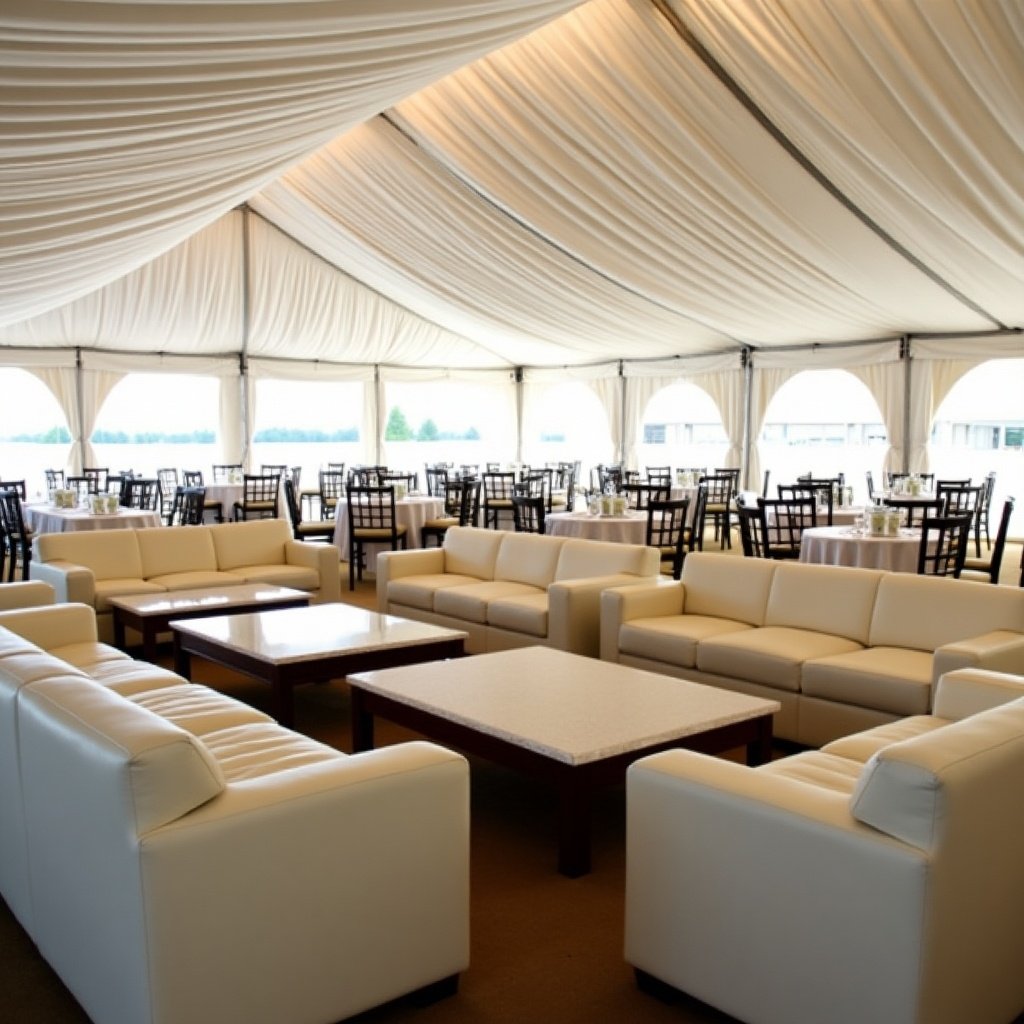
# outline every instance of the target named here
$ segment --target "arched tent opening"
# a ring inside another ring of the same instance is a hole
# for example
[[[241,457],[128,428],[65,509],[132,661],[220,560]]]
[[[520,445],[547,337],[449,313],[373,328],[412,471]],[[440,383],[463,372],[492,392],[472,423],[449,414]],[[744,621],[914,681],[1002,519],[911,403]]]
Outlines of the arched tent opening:
[[[522,437],[522,458],[527,463],[540,465],[551,462],[580,462],[580,476],[576,483],[580,488],[588,485],[590,467],[613,461],[615,449],[606,410],[597,393],[587,382],[569,380],[561,383],[551,382],[530,390],[531,400],[524,405]]]
[[[709,469],[724,466],[729,451],[729,440],[719,409],[712,397],[698,385],[688,381],[681,381],[662,388],[652,396],[643,413],[637,448],[637,464],[642,473],[647,466],[670,466],[674,469],[704,467]]]
[[[0,405],[0,440],[3,454],[0,458],[0,480],[25,480],[29,496],[42,495],[45,469],[66,469],[71,448],[72,436],[63,410],[50,388],[33,372],[13,367],[0,367],[0,393],[7,397]],[[9,400],[17,395],[17,401]]]
[[[799,372],[780,386],[769,403],[757,445],[760,466],[770,472],[769,496],[775,497],[777,484],[793,483],[798,476],[831,477],[843,472],[847,485],[853,488],[855,501],[867,502],[866,473],[871,472],[876,483],[880,483],[888,439],[881,411],[875,398],[863,382],[847,370],[824,369]]]

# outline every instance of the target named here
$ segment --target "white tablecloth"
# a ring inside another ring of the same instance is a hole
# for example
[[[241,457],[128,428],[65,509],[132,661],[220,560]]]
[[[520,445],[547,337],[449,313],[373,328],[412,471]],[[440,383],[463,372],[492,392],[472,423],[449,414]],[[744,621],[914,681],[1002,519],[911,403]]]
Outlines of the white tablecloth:
[[[117,513],[97,515],[82,509],[59,509],[46,504],[28,504],[23,507],[25,522],[36,534],[108,529],[154,527],[160,526],[162,522],[157,512],[120,508]]]
[[[853,566],[916,573],[920,544],[920,530],[902,530],[898,536],[886,537],[855,534],[849,526],[814,527],[803,532],[801,542],[800,561],[836,565]]]
[[[552,513],[545,516],[545,528],[547,533],[551,535],[624,543],[645,544],[647,517],[646,513],[635,512],[620,516],[595,516],[583,511]]]
[[[408,496],[400,500],[396,500],[396,521],[398,526],[405,526],[407,530],[407,548],[422,548],[421,530],[427,520],[438,518],[443,514],[444,504],[442,499],[428,496]],[[341,500],[337,503],[334,542],[338,547],[341,559],[347,561],[349,552],[349,534],[347,502]],[[367,569],[374,571],[377,550],[388,550],[390,545],[367,547]]]

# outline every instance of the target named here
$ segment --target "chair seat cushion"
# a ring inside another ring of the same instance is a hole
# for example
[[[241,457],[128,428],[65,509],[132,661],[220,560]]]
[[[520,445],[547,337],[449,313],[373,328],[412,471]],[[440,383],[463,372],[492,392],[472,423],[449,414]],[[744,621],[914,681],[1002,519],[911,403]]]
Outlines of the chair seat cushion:
[[[932,690],[933,656],[930,652],[890,647],[874,647],[817,659],[804,665],[802,687],[805,695],[899,715],[921,715],[930,712]]]
[[[812,659],[861,650],[861,645],[849,639],[812,631],[776,626],[736,631],[702,640],[697,650],[697,666],[699,670],[796,692],[801,689],[801,671],[805,662]]]
[[[398,604],[430,611],[434,610],[435,595],[439,590],[451,587],[464,586],[481,582],[477,577],[452,573],[411,576],[390,581],[387,588],[387,600]]]
[[[822,748],[822,753],[832,753],[838,756],[864,764],[877,752],[890,744],[941,728],[948,724],[949,720],[936,717],[932,715],[920,715],[901,719],[859,732],[833,741]]]
[[[396,527],[395,531],[385,528],[377,528],[357,527],[352,532],[352,538],[360,540],[381,540],[386,541],[390,540],[392,536],[392,532],[398,536],[404,535],[407,531],[407,527],[403,525]]]
[[[696,667],[698,645],[704,639],[726,633],[752,629],[751,625],[727,619],[698,615],[679,615],[634,619],[622,625],[619,636],[619,648],[622,652],[688,668]]]
[[[227,783],[234,784],[320,763],[336,760],[348,756],[342,752],[271,722],[250,723],[204,733],[201,742],[217,764]]]
[[[205,686],[180,683],[174,686],[169,686],[136,694],[130,697],[133,702],[150,710],[198,737],[219,730],[257,722],[272,722],[271,718],[263,712]]]
[[[453,526],[459,525],[459,517],[444,517],[426,520],[423,525],[423,529],[447,529]]]
[[[497,599],[526,596],[545,593],[538,588],[525,584],[508,581],[494,580],[496,581],[480,581],[467,585],[441,589],[436,592],[434,603],[434,612],[469,621],[483,624],[487,622],[487,609],[490,602]]]
[[[541,638],[548,637],[548,619],[549,602],[548,595],[546,591],[540,593],[492,600],[487,607],[487,620],[490,625]]]
[[[852,795],[863,767],[862,763],[831,752],[817,751],[804,751],[769,763],[760,767],[759,772],[788,778],[819,787],[848,797]]]

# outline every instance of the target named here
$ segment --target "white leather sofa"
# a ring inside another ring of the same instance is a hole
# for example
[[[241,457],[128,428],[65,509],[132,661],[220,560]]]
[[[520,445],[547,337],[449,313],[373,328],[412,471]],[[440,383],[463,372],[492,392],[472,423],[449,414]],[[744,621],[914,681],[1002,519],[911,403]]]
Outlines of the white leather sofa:
[[[606,590],[602,598],[601,655],[604,659],[781,701],[772,729],[777,737],[816,747],[851,732],[931,710],[934,683],[947,671],[968,665],[1024,674],[1024,590],[937,577],[695,552],[687,556],[680,581]]]
[[[599,645],[600,592],[608,587],[644,579],[653,582],[660,572],[659,550],[641,545],[609,543],[471,527],[450,527],[440,548],[380,553],[376,569],[376,592],[379,612],[465,630],[467,653],[482,653],[537,644],[597,657]]]
[[[640,759],[627,772],[627,862],[625,956],[645,989],[679,989],[749,1024],[1009,1024],[1024,1008],[1024,876],[1024,678],[966,668],[942,676],[936,689],[934,715],[906,718],[755,769],[680,749]]]
[[[34,539],[29,578],[52,584],[59,602],[82,602],[96,610],[100,638],[108,642],[114,639],[110,597],[203,588],[217,589],[250,582],[272,584],[309,592],[313,603],[339,601],[341,595],[338,551],[335,546],[296,541],[285,519],[270,519],[202,526],[164,527],[43,534]]]
[[[452,992],[468,962],[468,767],[463,757],[421,741],[350,756],[283,728],[259,711],[165,670],[134,660],[98,641],[92,608],[69,604],[0,613],[0,891],[32,939],[95,1024],[150,1021],[165,1024],[318,1024],[337,1021],[413,991]]]

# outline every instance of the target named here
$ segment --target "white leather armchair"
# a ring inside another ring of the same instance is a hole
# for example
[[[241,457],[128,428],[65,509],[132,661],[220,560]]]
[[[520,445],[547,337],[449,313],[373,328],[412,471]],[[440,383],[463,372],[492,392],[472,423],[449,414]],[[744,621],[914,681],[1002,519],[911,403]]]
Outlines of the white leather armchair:
[[[679,989],[750,1024],[1004,1024],[1024,1009],[1024,936],[1019,925],[1024,911],[1024,679],[969,668],[940,679],[935,715],[910,718],[754,769],[691,752],[673,751],[640,760],[629,771],[627,783],[627,874],[625,955],[643,987]]]

